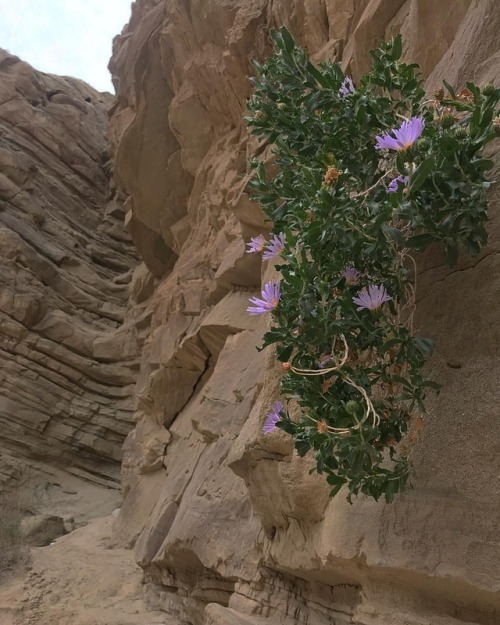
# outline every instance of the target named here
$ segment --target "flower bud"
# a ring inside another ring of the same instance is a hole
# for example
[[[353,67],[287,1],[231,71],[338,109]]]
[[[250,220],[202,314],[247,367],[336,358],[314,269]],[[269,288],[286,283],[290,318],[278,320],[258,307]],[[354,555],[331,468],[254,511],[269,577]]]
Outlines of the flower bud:
[[[455,121],[454,116],[450,113],[445,113],[441,118],[441,124],[443,128],[448,129],[446,128],[451,128],[455,123]]]
[[[348,414],[354,415],[359,411],[360,405],[358,401],[354,400],[350,400],[346,403],[345,408]]]
[[[429,148],[430,147],[430,143],[429,139],[424,137],[424,138],[419,139],[418,143],[418,147],[422,150],[425,150]]]

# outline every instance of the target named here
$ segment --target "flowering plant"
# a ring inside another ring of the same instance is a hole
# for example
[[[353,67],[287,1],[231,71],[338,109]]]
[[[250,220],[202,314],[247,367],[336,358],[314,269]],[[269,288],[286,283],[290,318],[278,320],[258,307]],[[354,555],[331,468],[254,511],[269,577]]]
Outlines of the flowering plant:
[[[283,363],[282,398],[299,406],[301,417],[292,419],[281,400],[271,407],[263,428],[268,436],[278,427],[293,436],[298,454],[315,453],[317,471],[325,475],[334,495],[347,485],[349,500],[360,492],[390,501],[409,479],[411,467],[408,456],[425,413],[424,399],[429,388],[439,388],[424,372],[425,356],[431,351],[432,342],[415,334],[413,323],[416,282],[415,252],[440,242],[450,267],[456,263],[460,246],[474,256],[486,242],[487,201],[485,172],[493,166],[480,152],[497,131],[499,90],[490,85],[480,89],[470,82],[458,95],[448,84],[430,100],[426,100],[416,66],[400,62],[402,44],[400,36],[371,53],[374,68],[356,84],[334,63],[314,67],[284,28],[273,34],[277,52],[263,64],[255,63],[257,72],[247,120],[252,132],[270,144],[275,175],[268,174],[266,151],[250,162],[255,174],[250,186],[275,228],[270,244],[262,237],[247,250],[278,261],[279,280],[266,283],[261,298],[252,298],[249,314],[271,314],[275,325],[264,336],[264,347],[275,343],[276,358]]]

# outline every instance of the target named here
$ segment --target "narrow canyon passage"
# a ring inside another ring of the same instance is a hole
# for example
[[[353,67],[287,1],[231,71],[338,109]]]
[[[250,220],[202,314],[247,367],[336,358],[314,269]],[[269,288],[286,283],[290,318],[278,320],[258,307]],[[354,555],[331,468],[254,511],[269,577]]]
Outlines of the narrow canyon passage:
[[[474,260],[463,256],[451,271],[434,248],[418,259],[417,327],[437,345],[428,367],[443,388],[429,400],[425,426],[411,457],[415,468],[412,486],[389,504],[359,496],[350,506],[343,493],[331,500],[325,478],[309,470],[315,465],[311,453],[300,459],[286,433],[263,434],[264,416],[277,400],[283,371],[272,347],[258,352],[269,319],[246,314],[248,303],[277,272],[257,254],[247,254],[246,243],[270,230],[262,209],[248,194],[251,157],[262,157],[271,171],[274,166],[271,147],[250,133],[244,118],[251,93],[252,58],[262,61],[272,53],[271,29],[285,26],[315,62],[337,62],[357,82],[370,66],[369,50],[381,39],[402,33],[404,61],[420,63],[429,99],[445,80],[459,90],[469,81],[499,86],[500,16],[496,0],[458,0],[452,3],[417,0],[135,0],[128,25],[114,39],[110,69],[117,95],[100,93],[80,80],[40,73],[9,52],[0,50],[0,535],[4,510],[16,508],[31,555],[0,577],[0,625],[497,625],[500,621],[498,527],[499,511],[498,331],[499,185],[490,186],[488,244]],[[493,140],[484,156],[494,161],[489,180],[500,179],[499,139]]]

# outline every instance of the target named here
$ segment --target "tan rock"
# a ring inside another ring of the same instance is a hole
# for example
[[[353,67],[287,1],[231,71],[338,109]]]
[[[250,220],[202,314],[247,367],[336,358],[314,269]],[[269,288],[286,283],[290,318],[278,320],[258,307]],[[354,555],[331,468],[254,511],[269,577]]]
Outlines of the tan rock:
[[[60,517],[51,515],[33,515],[35,516],[24,517],[21,521],[21,531],[27,543],[32,546],[36,546],[40,547],[48,545],[57,538],[65,534],[64,520]]]
[[[188,5],[178,0],[137,0],[130,23],[115,41],[112,68],[118,88],[118,103],[112,114],[111,129],[119,187],[126,196],[138,248],[149,270],[159,281],[144,288],[153,326],[142,351],[136,394],[136,427],[127,438],[122,472],[126,497],[115,528],[115,541],[136,545],[136,557],[144,569],[150,594],[171,618],[200,625],[297,625],[347,625],[456,625],[464,623],[491,625],[499,620],[498,584],[500,559],[495,541],[498,512],[498,441],[496,259],[500,234],[495,211],[499,192],[492,190],[491,246],[476,260],[464,260],[455,273],[442,268],[442,260],[432,252],[421,261],[419,325],[440,347],[432,365],[445,388],[431,406],[422,440],[412,453],[416,468],[415,485],[390,506],[359,498],[351,507],[341,495],[331,502],[323,477],[309,473],[313,458],[298,458],[284,432],[261,433],[266,413],[279,396],[279,369],[272,348],[257,353],[266,321],[246,317],[247,300],[271,274],[256,255],[245,254],[245,240],[269,230],[261,211],[245,193],[251,175],[246,158],[268,149],[249,136],[242,121],[249,92],[250,59],[270,53],[269,28],[285,24],[316,59],[337,59],[356,79],[369,67],[369,50],[378,39],[400,31],[405,36],[405,57],[421,63],[429,92],[446,76],[457,87],[470,78],[482,83],[497,78],[500,54],[497,33],[500,24],[494,0],[433,3],[427,0],[297,0],[195,0]],[[157,240],[163,241],[169,260],[158,267]]]
[[[205,625],[277,625],[278,621],[273,620],[256,616],[247,616],[229,608],[225,608],[219,604],[213,603],[207,605],[205,612]]]
[[[117,484],[122,443],[132,423],[132,393],[140,339],[132,321],[124,325],[129,287],[114,280],[137,265],[136,254],[122,226],[123,213],[118,210],[119,199],[114,200],[113,209],[106,211],[110,182],[105,132],[110,95],[100,94],[79,80],[42,74],[8,53],[0,50],[0,237],[0,346],[3,354],[0,369],[0,452],[26,459],[35,456],[83,471],[101,481],[106,475]],[[124,233],[120,239],[110,235],[118,229]],[[109,230],[100,229],[105,219]]]

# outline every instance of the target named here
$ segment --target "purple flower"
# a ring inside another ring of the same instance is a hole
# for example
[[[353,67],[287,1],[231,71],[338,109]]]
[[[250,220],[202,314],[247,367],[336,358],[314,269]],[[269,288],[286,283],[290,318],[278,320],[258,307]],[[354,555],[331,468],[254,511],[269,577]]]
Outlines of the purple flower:
[[[370,285],[367,290],[366,286],[359,292],[357,297],[352,298],[354,303],[358,305],[357,311],[364,309],[375,310],[379,308],[386,302],[393,298],[387,294],[384,286]]]
[[[266,238],[262,235],[253,238],[247,243],[248,249],[245,253],[256,253],[261,252],[264,248],[266,244]]]
[[[347,285],[353,285],[357,284],[360,276],[360,272],[352,266],[348,266],[342,271],[341,276],[345,278]]]
[[[319,361],[319,365],[318,365],[320,369],[325,368],[328,363],[331,359],[331,355],[329,354],[325,354],[327,355],[322,355],[322,356]]]
[[[271,281],[264,286],[264,288],[261,293],[262,295],[262,299],[255,297],[249,299],[250,303],[254,305],[247,308],[247,312],[251,315],[257,315],[264,314],[276,309],[278,305],[280,297],[280,283]]]
[[[408,183],[409,177],[407,176],[402,176],[400,175],[391,181],[387,189],[388,194],[389,193],[393,193],[398,191],[399,185],[400,183],[404,185],[405,186],[405,188]]]
[[[264,252],[262,256],[263,260],[269,260],[279,255],[284,248],[285,241],[285,237],[284,233],[280,233],[279,235],[275,235],[268,243],[267,248]]]
[[[355,92],[355,90],[352,79],[348,76],[346,76],[339,90],[339,94],[343,96],[346,96],[350,94]]]
[[[276,429],[276,425],[281,417],[280,413],[284,407],[282,401],[277,401],[273,406],[271,411],[266,415],[266,419],[263,428],[263,432],[267,434],[271,432]]]
[[[424,122],[422,118],[418,117],[414,117],[409,121],[404,121],[398,129],[393,129],[389,132],[392,132],[394,136],[390,136],[390,133],[386,132],[381,135],[375,137],[377,141],[376,149],[389,149],[399,151],[405,150],[415,142],[423,132]]]

